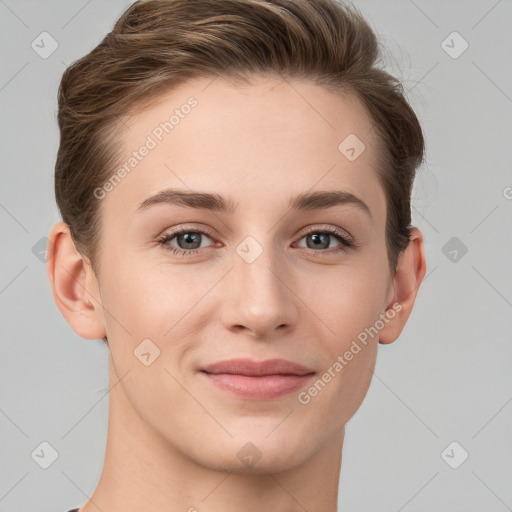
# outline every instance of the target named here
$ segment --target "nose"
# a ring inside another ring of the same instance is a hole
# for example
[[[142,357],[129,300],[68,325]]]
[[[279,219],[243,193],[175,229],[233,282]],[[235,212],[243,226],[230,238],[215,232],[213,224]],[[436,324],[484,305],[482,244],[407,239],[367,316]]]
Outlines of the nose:
[[[227,329],[233,331],[245,331],[253,337],[261,339],[268,339],[276,335],[278,330],[284,332],[293,329],[299,317],[298,305],[300,301],[293,291],[293,281],[283,258],[270,249],[264,248],[260,255],[253,261],[246,259],[235,252],[233,259],[233,267],[229,274],[224,290],[228,299],[222,301],[222,321]]]

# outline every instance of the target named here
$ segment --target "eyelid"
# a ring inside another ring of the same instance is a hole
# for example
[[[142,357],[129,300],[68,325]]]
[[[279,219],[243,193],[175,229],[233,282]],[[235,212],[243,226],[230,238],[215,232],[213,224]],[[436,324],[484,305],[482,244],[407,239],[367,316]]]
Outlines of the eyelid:
[[[322,232],[327,232],[339,236],[349,243],[354,244],[355,246],[355,241],[353,237],[345,230],[341,228],[329,225],[325,225],[319,224],[321,225],[316,225],[310,226],[303,232],[301,238],[311,233]]]
[[[206,234],[211,238],[215,238],[217,236],[212,229],[202,225],[200,226],[195,226],[186,224],[182,224],[175,228],[170,228],[164,231],[158,238],[163,238],[167,236],[172,237],[184,232],[198,232]]]

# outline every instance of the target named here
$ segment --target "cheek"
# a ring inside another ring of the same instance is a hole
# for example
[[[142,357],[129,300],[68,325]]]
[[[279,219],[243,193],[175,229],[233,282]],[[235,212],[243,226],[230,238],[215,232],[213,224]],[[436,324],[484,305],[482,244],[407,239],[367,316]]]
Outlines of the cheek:
[[[308,296],[316,298],[311,309],[317,312],[321,322],[317,322],[325,334],[323,341],[323,348],[326,354],[325,366],[319,376],[321,382],[316,385],[317,390],[311,390],[317,407],[323,410],[319,415],[328,414],[333,418],[333,425],[341,426],[351,417],[360,405],[368,390],[375,364],[378,344],[378,331],[375,326],[383,309],[383,299],[386,285],[385,273],[374,269],[345,268],[337,274],[333,273],[328,281],[328,294],[325,290],[325,282],[317,279]]]
[[[185,286],[177,270],[171,273],[171,269],[164,266],[151,266],[139,256],[121,256],[117,259],[114,253],[110,255],[110,271],[106,277],[105,292],[102,296],[108,310],[120,322],[110,321],[111,329],[119,329],[119,323],[125,327],[125,336],[129,331],[133,338],[148,337],[152,335],[161,337],[171,329],[180,313],[194,296],[194,287]]]
[[[317,316],[325,327],[325,332],[329,341],[330,351],[337,354],[345,350],[345,346],[367,328],[374,324],[383,310],[386,287],[385,272],[378,272],[378,267],[352,266],[347,266],[336,272],[331,271],[324,277],[320,276],[309,281],[310,284],[307,288],[308,305]]]
[[[214,285],[203,278],[189,279],[184,276],[183,270],[163,265],[151,266],[138,262],[135,257],[132,261],[119,259],[115,266],[111,265],[112,270],[104,280],[102,298],[105,307],[107,320],[107,336],[118,376],[135,369],[134,375],[142,370],[140,389],[152,386],[159,379],[171,379],[164,371],[164,368],[179,370],[184,358],[196,348],[200,337],[195,335],[204,327],[205,319],[209,317],[203,313],[203,303],[199,302],[205,291],[205,287]],[[150,390],[151,396],[159,396],[162,392],[161,388],[158,394]],[[156,377],[146,378],[147,374],[153,374],[159,372]],[[138,394],[137,385],[134,389],[134,394]],[[147,366],[143,363],[151,361]]]
[[[300,403],[310,407],[309,414],[315,422],[319,423],[318,428],[327,429],[326,435],[334,434],[351,418],[360,406],[368,391],[375,364],[378,345],[377,338],[365,332],[365,325],[371,324],[367,321],[367,316],[363,315],[359,318],[348,318],[343,331],[341,321],[339,325],[341,333],[335,342],[329,344],[329,356],[323,369],[319,373],[317,377],[299,398]],[[364,327],[359,328],[358,323]]]
[[[194,342],[190,342],[194,337],[187,320],[186,314],[190,307],[189,297],[195,295],[180,283],[154,271],[150,273],[147,268],[135,266],[123,261],[116,265],[105,281],[104,304],[109,316],[107,333],[110,351],[118,378],[122,378],[122,388],[132,405],[146,422],[151,423],[157,420],[171,424],[172,411],[184,409],[187,397],[174,377],[181,382],[180,362],[187,353],[195,347]],[[154,411],[160,411],[158,417],[154,418]],[[161,410],[162,404],[166,404],[165,411]]]

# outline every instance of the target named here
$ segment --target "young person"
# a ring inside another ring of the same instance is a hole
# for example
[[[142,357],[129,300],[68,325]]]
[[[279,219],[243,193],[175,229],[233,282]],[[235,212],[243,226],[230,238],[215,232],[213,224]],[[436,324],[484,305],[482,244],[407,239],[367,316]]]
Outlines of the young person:
[[[47,268],[56,304],[75,332],[85,339],[104,339],[109,359],[109,429],[103,470],[95,491],[78,512],[221,511],[336,511],[345,425],[362,403],[370,383],[379,343],[391,343],[399,336],[411,312],[426,266],[421,232],[411,225],[411,191],[416,170],[423,159],[424,141],[419,122],[403,95],[401,83],[377,66],[378,44],[374,33],[358,11],[333,0],[149,0],[132,4],[101,43],[65,71],[60,85],[58,118],[61,135],[55,175],[56,198],[63,220],[51,228]]]

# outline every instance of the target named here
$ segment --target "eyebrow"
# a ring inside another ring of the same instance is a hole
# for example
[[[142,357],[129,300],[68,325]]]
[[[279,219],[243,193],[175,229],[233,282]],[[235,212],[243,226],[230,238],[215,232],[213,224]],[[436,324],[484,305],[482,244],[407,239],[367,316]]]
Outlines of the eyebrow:
[[[238,204],[230,198],[226,198],[218,194],[192,191],[186,191],[174,189],[164,189],[144,200],[137,209],[137,212],[145,211],[152,206],[162,204],[182,206],[197,209],[202,209],[231,214],[236,212]],[[302,193],[290,199],[288,207],[291,211],[304,210],[308,211],[325,209],[340,205],[351,205],[355,206],[368,215],[372,220],[372,215],[370,209],[367,204],[350,192],[341,190],[334,191],[319,191]]]

